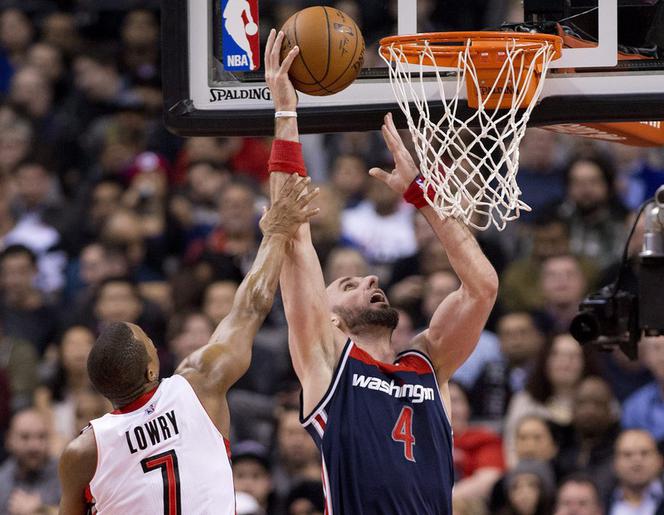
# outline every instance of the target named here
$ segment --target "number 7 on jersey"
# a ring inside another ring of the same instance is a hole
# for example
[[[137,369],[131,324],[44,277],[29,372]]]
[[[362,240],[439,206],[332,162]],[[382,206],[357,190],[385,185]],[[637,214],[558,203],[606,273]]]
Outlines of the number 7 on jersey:
[[[394,427],[391,435],[393,440],[399,442],[403,442],[404,446],[404,457],[410,461],[415,462],[414,453],[415,437],[413,436],[412,429],[413,409],[408,406],[403,407]]]

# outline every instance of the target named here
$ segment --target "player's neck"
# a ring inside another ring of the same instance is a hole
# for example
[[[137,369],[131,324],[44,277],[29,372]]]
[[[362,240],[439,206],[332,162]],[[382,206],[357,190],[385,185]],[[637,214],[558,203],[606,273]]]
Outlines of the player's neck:
[[[158,378],[157,380],[144,384],[140,391],[136,392],[126,399],[117,400],[113,400],[112,403],[114,410],[123,410],[127,406],[131,404],[141,397],[154,390],[158,387],[159,383]]]
[[[379,327],[374,327],[367,329],[358,331],[348,335],[353,342],[363,350],[370,354],[376,360],[387,363],[392,363],[396,357],[396,353],[391,345],[391,338],[392,330],[387,328]]]

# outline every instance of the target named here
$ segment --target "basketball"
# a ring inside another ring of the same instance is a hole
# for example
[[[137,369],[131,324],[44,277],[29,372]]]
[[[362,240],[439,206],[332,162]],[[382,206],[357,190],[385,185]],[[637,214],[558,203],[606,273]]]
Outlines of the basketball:
[[[357,25],[348,15],[337,9],[329,7],[316,6],[301,10],[290,17],[281,29],[285,35],[281,51],[282,60],[295,45],[299,46],[300,51],[290,69],[290,78],[295,88],[302,93],[318,96],[332,95],[348,87],[357,77],[362,67],[365,49],[364,39]]]

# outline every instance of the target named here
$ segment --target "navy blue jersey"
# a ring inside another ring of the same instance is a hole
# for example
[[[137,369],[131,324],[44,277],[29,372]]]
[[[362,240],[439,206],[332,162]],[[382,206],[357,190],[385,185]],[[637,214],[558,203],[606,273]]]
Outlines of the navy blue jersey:
[[[428,357],[419,351],[411,350],[399,354],[394,364],[380,363],[349,340],[344,349],[329,389],[317,407],[302,423],[314,439],[322,454],[323,478],[326,500],[326,515],[452,515],[451,496],[453,483],[452,430],[441,399],[433,367]]]

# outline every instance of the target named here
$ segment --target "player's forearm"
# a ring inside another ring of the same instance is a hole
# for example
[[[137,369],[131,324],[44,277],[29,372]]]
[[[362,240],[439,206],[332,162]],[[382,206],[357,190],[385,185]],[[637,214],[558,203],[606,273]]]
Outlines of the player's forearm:
[[[269,234],[264,236],[253,265],[240,285],[234,301],[233,309],[245,312],[253,312],[264,318],[271,309],[278,284],[281,268],[283,264],[289,239],[285,235]]]
[[[441,219],[433,209],[427,206],[420,210],[431,226],[446,252],[451,265],[465,289],[471,296],[489,299],[493,302],[497,293],[498,285],[498,277],[494,268],[482,251],[474,236],[465,225],[454,219]]]

